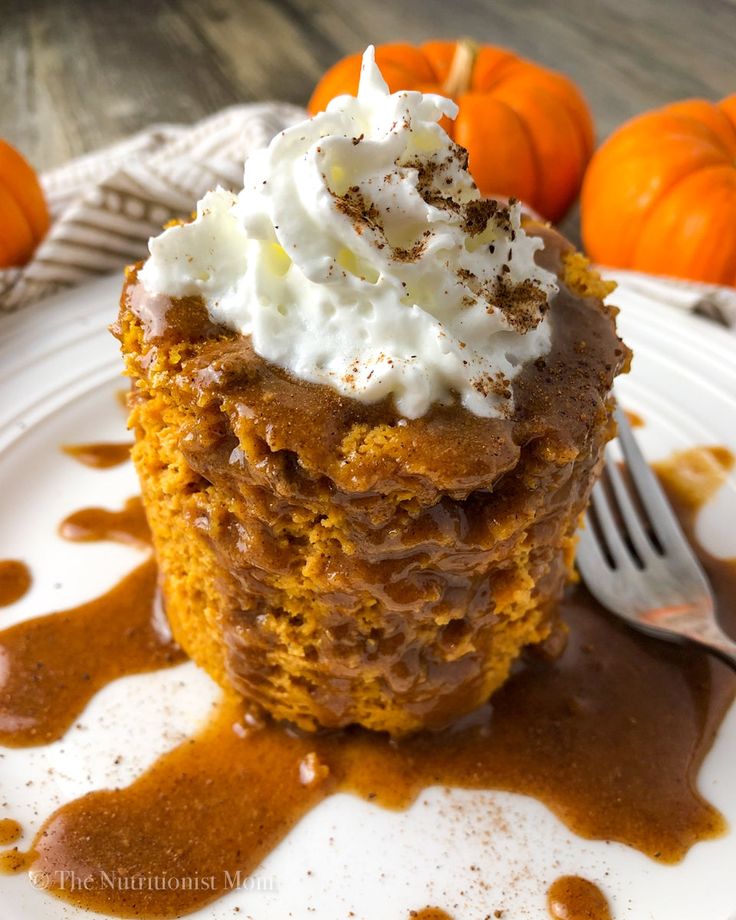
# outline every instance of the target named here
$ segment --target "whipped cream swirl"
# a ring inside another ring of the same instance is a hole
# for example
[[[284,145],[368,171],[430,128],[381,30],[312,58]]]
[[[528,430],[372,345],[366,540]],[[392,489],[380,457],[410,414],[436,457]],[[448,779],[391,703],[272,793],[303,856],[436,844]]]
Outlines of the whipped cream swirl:
[[[543,244],[520,228],[520,207],[482,199],[467,169],[467,155],[438,124],[442,116],[455,117],[457,106],[441,96],[406,91],[390,94],[369,47],[364,54],[357,97],[339,96],[321,113],[282,132],[245,162],[243,190],[237,195],[219,188],[203,196],[193,222],[169,228],[149,242],[150,255],[139,276],[147,291],[175,296],[201,295],[213,320],[251,338],[255,352],[301,379],[330,386],[347,396],[370,404],[391,396],[403,417],[419,418],[435,403],[447,404],[458,398],[467,409],[480,416],[506,415],[513,407],[510,382],[525,363],[550,350],[550,329],[546,311],[556,278],[535,263],[535,253]]]

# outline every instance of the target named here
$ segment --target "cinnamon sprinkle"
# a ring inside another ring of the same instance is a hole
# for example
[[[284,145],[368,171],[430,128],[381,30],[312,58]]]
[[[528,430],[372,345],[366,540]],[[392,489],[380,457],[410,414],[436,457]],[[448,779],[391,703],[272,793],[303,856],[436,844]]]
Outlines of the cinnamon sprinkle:
[[[451,154],[442,160],[412,160],[396,165],[403,169],[417,170],[416,188],[425,203],[455,215],[463,231],[470,237],[476,237],[485,232],[491,222],[499,235],[513,243],[517,236],[512,224],[511,210],[517,201],[511,198],[507,206],[494,199],[479,199],[461,203],[442,192],[455,181],[449,171],[457,167],[467,168],[467,151],[454,144]],[[484,301],[489,315],[499,309],[513,331],[524,334],[536,328],[548,309],[548,299],[543,289],[530,278],[517,282],[512,282],[510,263],[513,257],[513,248],[509,245],[505,262],[500,266],[499,276],[491,281],[483,281],[467,268],[458,268],[456,278],[471,292],[461,297],[461,305],[469,309],[479,300]],[[393,260],[404,263],[417,262],[425,254],[431,230],[425,230],[422,238],[405,247],[393,246],[387,239],[381,212],[358,185],[352,185],[341,195],[333,194],[338,210],[348,217],[358,235],[368,230],[374,234],[376,248],[381,251],[388,246]],[[493,382],[492,391],[501,393],[505,385]],[[394,182],[395,175],[390,173],[383,178],[385,183]],[[490,255],[495,253],[496,243],[488,243]],[[354,145],[364,139],[361,135],[352,139]],[[482,383],[483,388],[490,386],[486,381]]]

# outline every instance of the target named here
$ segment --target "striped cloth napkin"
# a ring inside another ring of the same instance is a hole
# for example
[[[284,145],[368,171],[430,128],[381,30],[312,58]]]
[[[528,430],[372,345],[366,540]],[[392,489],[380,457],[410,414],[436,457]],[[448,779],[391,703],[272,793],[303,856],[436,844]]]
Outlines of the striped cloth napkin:
[[[243,162],[251,151],[267,144],[277,132],[305,117],[305,110],[283,103],[271,102],[230,107],[192,126],[158,124],[114,145],[71,162],[41,177],[52,216],[52,228],[27,266],[0,271],[0,313],[15,311],[63,288],[72,287],[99,275],[121,270],[124,265],[146,256],[148,237],[157,234],[166,221],[188,215],[204,192],[218,185],[237,191],[242,185]],[[665,279],[619,270],[607,273],[623,287],[686,311],[702,313],[736,332],[736,289]]]
[[[189,215],[204,193],[217,185],[237,191],[242,187],[243,162],[251,151],[267,144],[277,132],[307,116],[303,109],[282,103],[265,103],[230,107],[192,126],[158,124],[114,145],[75,160],[41,177],[52,217],[52,227],[26,267],[0,270],[0,313],[18,310],[59,290],[114,271],[145,256],[149,237],[158,233],[165,221]]]

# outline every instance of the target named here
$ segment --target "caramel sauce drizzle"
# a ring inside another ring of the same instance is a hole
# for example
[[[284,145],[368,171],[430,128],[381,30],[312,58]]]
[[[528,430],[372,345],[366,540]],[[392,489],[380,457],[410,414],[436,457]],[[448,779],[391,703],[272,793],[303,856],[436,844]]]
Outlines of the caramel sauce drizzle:
[[[409,920],[454,920],[448,913],[441,909],[436,907],[427,907],[420,910],[412,910],[409,914]]]
[[[174,917],[212,902],[250,874],[303,815],[334,791],[349,791],[387,808],[406,808],[425,787],[438,784],[474,789],[499,789],[535,796],[582,837],[621,841],[665,863],[678,862],[696,841],[718,836],[726,829],[723,818],[696,790],[697,771],[736,692],[736,678],[722,663],[696,649],[669,644],[640,635],[601,609],[581,585],[570,587],[561,610],[571,630],[566,649],[555,659],[530,653],[488,705],[446,731],[420,734],[398,742],[359,729],[306,736],[249,716],[240,701],[226,697],[200,732],[166,754],[126,788],[93,792],[62,806],[46,820],[27,853],[13,849],[0,857],[0,869],[45,873],[52,893],[80,907],[126,917]],[[2,693],[5,744],[41,743],[62,734],[97,687],[128,669],[131,659],[150,668],[159,654],[168,665],[178,652],[150,627],[155,575],[152,562],[146,562],[107,595],[76,610],[19,625],[9,661],[44,662],[38,682],[33,668],[24,667],[9,692]],[[732,456],[716,448],[685,453],[657,469],[692,540],[698,507],[722,481]],[[718,560],[699,547],[699,555],[711,576],[725,627],[736,631],[736,560]],[[550,897],[561,904],[591,883],[558,883]],[[159,880],[206,879],[208,884],[162,885]],[[71,873],[89,882],[72,890],[64,882]],[[54,683],[46,681],[46,669],[60,672]],[[77,663],[89,645],[97,650]],[[147,641],[136,641],[136,631],[142,629]],[[7,644],[8,630],[0,636],[0,647]],[[42,641],[34,635],[40,621]]]
[[[128,442],[101,442],[97,443],[66,445],[61,449],[69,456],[89,467],[97,469],[106,469],[120,465],[129,459],[132,444]]]
[[[609,904],[605,896],[597,886],[591,882],[578,876],[564,876],[555,880],[549,888],[547,896],[547,904],[549,915],[554,920],[612,920]]]
[[[36,854],[31,850],[26,852],[21,850],[16,846],[9,850],[0,852],[0,874],[15,874],[29,870],[33,864]]]
[[[64,519],[59,526],[59,532],[62,537],[73,542],[89,542],[107,540],[130,544],[139,547],[150,546],[151,537],[140,497],[136,496],[127,500],[121,510],[113,511],[97,507],[85,508],[75,512]]]
[[[102,596],[74,608],[25,621],[0,633],[0,658],[3,664],[0,680],[0,743],[13,747],[47,744],[61,737],[100,688],[121,676],[168,667],[184,660],[184,655],[171,638],[164,618],[157,610],[157,574],[154,560],[149,558]],[[145,517],[139,499],[130,499],[121,511],[92,508],[81,510],[62,523],[62,534],[74,540],[110,539],[144,546],[148,541]]]
[[[625,409],[624,412],[627,419],[632,428],[640,428],[645,426],[645,420],[641,415],[632,410]]]
[[[22,827],[19,822],[9,818],[0,819],[0,845],[8,845],[19,839],[22,834]]]
[[[0,561],[0,607],[9,606],[22,598],[29,591],[32,581],[32,577],[28,566],[20,560],[7,559]]]

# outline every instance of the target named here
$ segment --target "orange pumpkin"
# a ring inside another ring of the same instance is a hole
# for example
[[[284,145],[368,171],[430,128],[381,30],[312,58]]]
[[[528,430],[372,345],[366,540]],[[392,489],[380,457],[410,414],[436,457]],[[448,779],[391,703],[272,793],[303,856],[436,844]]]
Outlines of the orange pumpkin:
[[[444,94],[458,102],[459,114],[454,122],[444,118],[443,125],[450,135],[469,151],[469,168],[482,194],[519,197],[547,218],[555,221],[563,215],[576,196],[594,144],[593,123],[585,101],[573,83],[560,74],[523,59],[503,48],[476,45],[467,41],[430,41],[418,48],[407,44],[389,44],[376,47],[376,61],[392,93],[404,89]],[[314,92],[308,106],[311,115],[323,110],[333,97],[357,92],[362,55],[356,54],[342,60],[325,73]]]
[[[28,261],[34,250],[47,231],[49,223],[49,216],[45,199],[36,174],[31,166],[17,150],[7,143],[0,140],[0,267],[21,265]]]
[[[596,151],[584,181],[581,202],[582,238],[591,259],[608,265],[728,285],[736,285],[736,93],[718,104],[700,100],[681,101],[641,115],[622,126]]]

